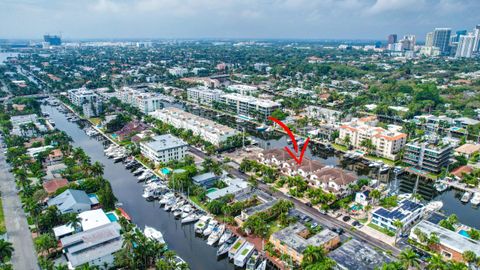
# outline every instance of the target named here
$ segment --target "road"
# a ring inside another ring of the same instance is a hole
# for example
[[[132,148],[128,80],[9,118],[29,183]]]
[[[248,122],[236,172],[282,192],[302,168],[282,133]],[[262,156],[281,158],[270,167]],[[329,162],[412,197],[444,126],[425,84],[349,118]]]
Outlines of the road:
[[[0,155],[0,186],[5,220],[7,231],[8,241],[12,243],[14,248],[13,256],[11,260],[15,270],[16,269],[34,270],[39,269],[37,261],[37,256],[34,248],[33,241],[31,237],[31,233],[28,227],[26,216],[22,208],[22,205],[16,189],[13,176],[8,170],[8,166],[6,162],[3,148],[0,148],[2,152]]]
[[[317,220],[322,224],[328,227],[333,228],[341,228],[347,233],[353,236],[359,240],[366,242],[374,246],[383,250],[387,250],[391,251],[394,256],[398,256],[401,251],[397,248],[385,243],[380,240],[369,235],[361,231],[355,230],[351,230],[352,226],[337,219],[327,215],[322,214],[317,210],[308,206],[294,198],[288,197],[284,194],[280,192],[273,192],[268,185],[259,182],[258,188],[273,195],[278,198],[292,201],[297,209]],[[209,157],[215,160],[217,159],[212,156],[207,155],[201,151],[195,148],[190,146],[189,150],[194,154],[203,158]],[[235,176],[245,180],[249,177],[244,173],[235,169],[230,169],[229,173]]]

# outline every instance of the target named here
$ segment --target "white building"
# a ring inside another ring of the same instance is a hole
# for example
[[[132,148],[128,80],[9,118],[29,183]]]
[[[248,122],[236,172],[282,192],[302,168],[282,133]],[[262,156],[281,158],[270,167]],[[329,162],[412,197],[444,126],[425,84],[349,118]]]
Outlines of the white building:
[[[240,116],[244,116],[250,118],[257,118],[266,119],[274,111],[281,106],[280,103],[270,100],[257,98],[250,96],[241,95],[236,93],[229,93],[221,96],[221,102],[227,105],[228,107],[227,109],[235,113]]]
[[[147,142],[141,142],[140,147],[142,155],[153,161],[157,164],[160,163],[164,163],[168,162],[172,160],[179,160],[184,158],[187,151],[188,145],[186,142],[170,134],[166,134],[153,137],[153,141]]]
[[[152,93],[147,93],[140,90],[135,89],[128,87],[123,87],[116,90],[116,95],[118,99],[124,103],[128,104],[139,109],[143,113],[147,114],[161,108],[162,104],[161,102],[162,98],[158,94]]]
[[[383,228],[393,231],[396,231],[397,229],[393,224],[396,219],[402,222],[404,228],[407,228],[422,217],[424,213],[425,209],[424,204],[416,203],[407,199],[403,200],[404,201],[399,202],[398,206],[390,210],[381,207],[375,210],[372,214],[372,223]]]
[[[345,141],[350,140],[349,144],[357,148],[363,147],[362,142],[370,139],[375,148],[374,154],[388,159],[395,160],[397,159],[397,155],[406,143],[407,138],[407,134],[399,132],[396,130],[386,130],[380,127],[376,127],[370,123],[367,122],[371,120],[368,116],[367,118],[358,119],[340,126],[339,140],[345,144]]]
[[[457,48],[455,55],[455,58],[470,58],[473,56],[475,41],[475,37],[473,34],[469,33],[468,35],[464,35],[460,36],[459,42]]]
[[[173,75],[174,76],[178,76],[180,77],[186,74],[187,72],[188,74],[188,70],[187,68],[177,67],[172,67],[174,68],[169,68],[168,70],[169,74]]]
[[[242,95],[252,95],[258,93],[258,88],[255,86],[238,84],[234,84],[227,87],[228,90],[237,92],[238,93]]]
[[[188,88],[187,91],[187,97],[189,101],[193,102],[210,106],[212,106],[213,102],[217,102],[220,101],[220,98],[223,93],[224,92],[218,89],[210,89],[206,87],[202,86],[200,87]]]
[[[82,108],[83,114],[88,118],[96,116],[101,112],[101,102],[99,96],[93,91],[89,89],[83,88],[77,89],[72,89],[68,91],[68,96],[70,101],[75,105]]]
[[[196,135],[200,136],[204,140],[208,141],[214,145],[219,146],[222,142],[226,141],[229,137],[237,135],[238,133],[235,129],[222,125],[210,120],[200,117],[177,108],[170,107],[150,113],[151,116],[164,122],[172,125],[177,128],[181,128],[191,130]]]

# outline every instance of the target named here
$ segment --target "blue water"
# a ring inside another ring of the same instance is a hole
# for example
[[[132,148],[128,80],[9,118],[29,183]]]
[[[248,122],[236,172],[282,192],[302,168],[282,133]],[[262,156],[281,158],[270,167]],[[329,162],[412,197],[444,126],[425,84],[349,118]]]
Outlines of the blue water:
[[[170,169],[166,168],[162,168],[161,171],[164,175],[168,175],[170,173]]]
[[[470,236],[467,231],[463,230],[461,230],[460,229],[459,234],[465,237],[470,238]]]
[[[114,222],[118,221],[118,220],[115,214],[113,213],[106,213],[106,214],[110,221]]]

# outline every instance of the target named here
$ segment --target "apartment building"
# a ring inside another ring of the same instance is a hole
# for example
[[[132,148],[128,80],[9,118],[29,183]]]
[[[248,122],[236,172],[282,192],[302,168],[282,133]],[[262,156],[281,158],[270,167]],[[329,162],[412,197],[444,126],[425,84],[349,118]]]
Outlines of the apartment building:
[[[116,95],[118,99],[124,103],[128,104],[137,108],[143,113],[147,114],[161,108],[162,107],[161,98],[160,96],[154,93],[149,93],[139,90],[128,87],[122,87],[116,91]]]
[[[391,231],[395,231],[398,229],[393,224],[395,220],[400,220],[405,228],[409,227],[411,225],[416,221],[420,219],[423,215],[426,207],[422,204],[418,203],[406,199],[400,202],[399,202],[398,206],[390,210],[382,207],[380,207],[372,213],[372,218],[371,222],[376,225]]]
[[[433,173],[440,173],[443,168],[448,166],[452,157],[453,153],[453,147],[449,144],[444,144],[433,142],[429,142],[427,141],[423,142],[417,141],[407,143],[405,148],[405,152],[403,156],[403,161],[408,164],[418,169]]]
[[[204,86],[199,86],[201,87],[197,87],[189,88],[187,90],[187,97],[189,101],[205,105],[212,106],[213,102],[217,102],[220,101],[220,98],[223,93],[224,92],[218,89],[210,89]]]
[[[226,141],[229,137],[237,135],[238,131],[227,126],[222,125],[210,120],[200,117],[177,108],[170,107],[150,113],[151,116],[164,122],[172,125],[177,128],[181,128],[191,130],[194,134],[199,136],[206,141],[210,142],[214,145],[219,146],[222,142]]]
[[[255,86],[238,84],[234,84],[227,87],[227,90],[233,91],[240,94],[241,95],[247,95],[245,96],[252,95],[258,93],[258,88]]]
[[[236,93],[229,93],[221,96],[221,102],[227,105],[227,110],[237,114],[237,115],[242,116],[249,118],[267,119],[267,117],[271,115],[271,113],[281,107],[280,103],[271,100],[256,98],[251,96],[247,96]]]
[[[393,160],[395,160],[399,157],[397,155],[405,145],[407,140],[407,134],[392,129],[388,130],[380,127],[376,127],[370,123],[372,118],[368,117],[352,121],[352,122],[341,125],[339,129],[339,139],[344,145],[348,139],[350,145],[357,148],[362,148],[362,142],[366,140],[370,140],[375,148],[374,153],[378,156]]]
[[[179,160],[184,158],[188,148],[188,144],[184,141],[170,134],[163,134],[165,135],[154,136],[152,141],[148,142],[140,142],[140,148],[142,155],[155,162],[155,164],[164,163],[168,162],[172,160]]]
[[[332,250],[340,244],[340,238],[338,234],[328,229],[324,229],[312,236],[306,226],[298,222],[290,226],[274,233],[270,237],[269,241],[274,245],[275,249],[281,252],[281,254],[287,254],[292,260],[298,264],[302,263],[304,250],[309,246],[320,246],[327,250]]]
[[[100,98],[94,91],[89,89],[83,88],[75,89],[68,90],[68,97],[71,102],[75,105],[81,108],[84,115],[88,118],[97,116],[101,112],[102,108]]]

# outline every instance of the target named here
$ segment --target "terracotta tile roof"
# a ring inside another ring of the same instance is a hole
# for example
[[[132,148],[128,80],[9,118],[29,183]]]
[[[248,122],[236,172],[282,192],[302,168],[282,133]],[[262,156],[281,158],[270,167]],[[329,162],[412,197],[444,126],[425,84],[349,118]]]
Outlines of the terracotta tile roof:
[[[48,193],[51,194],[55,192],[60,188],[68,185],[68,180],[63,178],[59,178],[57,179],[53,179],[47,182],[44,182],[43,185],[44,190]]]
[[[457,177],[461,179],[462,177],[463,179],[463,174],[470,174],[473,170],[473,168],[467,165],[463,166],[461,166],[452,171],[451,174],[452,174]]]
[[[476,152],[480,151],[480,144],[465,144],[455,149],[456,152],[463,154],[470,155]]]

